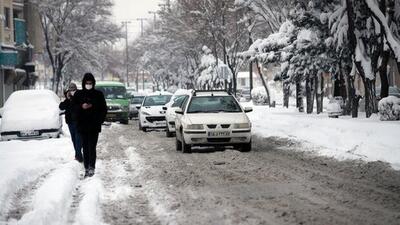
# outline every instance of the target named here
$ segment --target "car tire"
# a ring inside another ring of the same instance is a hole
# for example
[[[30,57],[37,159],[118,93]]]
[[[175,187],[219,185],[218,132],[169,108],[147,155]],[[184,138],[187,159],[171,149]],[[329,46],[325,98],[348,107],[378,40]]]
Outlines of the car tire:
[[[179,141],[176,137],[176,149],[177,151],[181,151],[182,149],[182,145],[181,141]]]
[[[240,150],[242,152],[250,152],[252,149],[252,141],[248,142],[250,143],[243,144],[241,145]]]
[[[142,127],[142,131],[144,132],[148,132],[148,129],[146,127]]]
[[[184,140],[184,138],[182,135],[182,142],[181,140],[182,146],[181,144],[182,148],[182,152],[185,153],[189,153],[193,152],[191,150],[191,145],[186,144]]]

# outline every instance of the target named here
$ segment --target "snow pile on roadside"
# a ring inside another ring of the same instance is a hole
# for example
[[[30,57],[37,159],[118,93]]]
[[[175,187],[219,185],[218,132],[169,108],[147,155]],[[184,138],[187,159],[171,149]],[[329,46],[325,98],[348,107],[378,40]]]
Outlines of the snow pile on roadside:
[[[49,177],[36,193],[33,202],[33,210],[23,216],[18,223],[19,225],[44,224],[60,224],[68,219],[66,217],[68,214],[68,209],[70,198],[75,188],[74,188],[78,180],[80,168],[80,164],[76,162],[72,162],[59,169]]]
[[[298,113],[295,108],[288,109],[278,108],[271,108],[260,106],[254,106],[254,112],[249,114],[251,120],[253,125],[253,130],[255,134],[265,137],[269,137],[273,136],[298,140],[307,142],[305,150],[317,151],[317,153],[325,156],[334,157],[338,159],[361,159],[367,161],[382,161],[390,163],[396,169],[400,169],[400,140],[397,135],[400,133],[400,122],[381,122],[377,116],[369,119],[363,118],[353,119],[349,117],[342,117],[338,119],[329,119],[326,113],[318,115],[314,114],[310,115]]]
[[[379,101],[379,111],[380,119],[383,121],[387,121],[400,120],[400,98],[398,98],[394,96],[390,96],[385,98],[384,98]]]
[[[0,142],[0,206],[0,216],[9,209],[12,199],[14,191],[15,192],[32,182],[47,174],[59,164],[73,158],[73,152],[72,145],[69,139],[60,138],[62,139],[53,139],[38,141],[20,141]]]

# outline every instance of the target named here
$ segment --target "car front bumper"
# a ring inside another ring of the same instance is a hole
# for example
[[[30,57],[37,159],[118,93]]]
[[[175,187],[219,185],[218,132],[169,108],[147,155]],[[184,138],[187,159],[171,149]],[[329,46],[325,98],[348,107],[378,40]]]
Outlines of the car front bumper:
[[[243,129],[239,130],[233,130],[229,131],[230,134],[225,136],[213,137],[209,136],[210,131],[198,130],[183,130],[183,136],[185,143],[191,145],[204,146],[225,145],[229,146],[230,145],[250,143],[251,139],[251,129]],[[217,131],[215,132],[228,132],[225,130]],[[211,131],[214,132],[216,131]]]
[[[21,132],[19,131],[7,132],[2,132],[1,135],[1,139],[2,141],[19,140],[23,140],[42,139],[55,138],[59,137],[61,133],[61,129],[49,129],[45,130],[39,130],[39,134],[38,135],[26,136],[21,135]]]
[[[140,121],[143,128],[165,128],[167,127],[167,123],[165,117],[166,116],[142,116],[141,114],[141,121]]]
[[[106,121],[111,122],[121,121],[124,120],[128,120],[128,112],[124,111],[108,111],[106,117]]]

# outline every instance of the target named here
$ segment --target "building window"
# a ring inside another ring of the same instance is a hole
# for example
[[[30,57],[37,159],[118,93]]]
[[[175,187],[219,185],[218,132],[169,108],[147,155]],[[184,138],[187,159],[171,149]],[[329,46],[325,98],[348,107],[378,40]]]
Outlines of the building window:
[[[4,24],[6,28],[10,28],[11,27],[10,8],[5,7],[4,9],[5,23],[6,24]]]

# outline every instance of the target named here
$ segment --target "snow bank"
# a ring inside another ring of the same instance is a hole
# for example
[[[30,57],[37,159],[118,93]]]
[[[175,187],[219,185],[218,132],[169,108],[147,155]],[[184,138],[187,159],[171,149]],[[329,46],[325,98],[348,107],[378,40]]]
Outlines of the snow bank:
[[[254,112],[249,114],[249,116],[253,124],[253,132],[257,135],[265,137],[277,137],[293,139],[300,141],[306,142],[303,150],[310,151],[314,151],[319,154],[340,159],[361,159],[367,161],[382,161],[390,163],[396,169],[400,169],[400,153],[399,149],[400,143],[398,136],[400,132],[400,122],[381,122],[377,116],[369,119],[363,118],[353,119],[349,117],[342,117],[338,119],[330,119],[326,113],[318,115],[310,115],[298,113],[295,108],[288,109],[278,108],[270,108],[263,106],[254,106]]]
[[[383,121],[387,121],[400,120],[400,98],[398,98],[394,96],[390,96],[385,98],[384,98],[379,101],[379,111],[380,119]]]
[[[264,87],[257,87],[253,89],[251,93],[252,93],[252,95],[253,103],[257,105],[264,105],[268,104],[268,98],[267,93]]]
[[[79,172],[81,171],[81,167],[80,163],[74,161],[64,165],[64,166],[54,172],[37,191],[34,198],[32,211],[24,215],[18,223],[18,225],[28,225],[65,224],[67,220],[67,217],[72,194],[79,179]]]
[[[61,138],[59,139],[52,139],[37,141],[37,140],[26,142],[28,141],[20,141],[0,142],[0,207],[0,219],[9,210],[14,194],[19,190],[44,176],[59,165],[63,163],[67,160],[73,159],[73,149],[71,141],[67,138]]]

